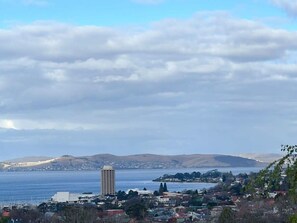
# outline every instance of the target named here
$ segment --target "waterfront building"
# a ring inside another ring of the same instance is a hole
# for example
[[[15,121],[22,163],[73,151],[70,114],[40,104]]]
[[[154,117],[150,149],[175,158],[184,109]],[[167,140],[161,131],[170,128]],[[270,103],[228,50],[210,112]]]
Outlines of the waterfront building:
[[[149,190],[144,189],[146,190],[141,190],[137,188],[133,189],[128,189],[126,192],[127,195],[130,191],[137,192],[138,194],[139,195],[153,195],[153,191]]]
[[[103,168],[101,170],[101,194],[104,195],[114,195],[115,193],[115,171],[112,166],[103,166]]]
[[[51,201],[57,203],[90,203],[97,195],[90,193],[79,193],[61,192],[57,192],[53,197],[52,195]]]

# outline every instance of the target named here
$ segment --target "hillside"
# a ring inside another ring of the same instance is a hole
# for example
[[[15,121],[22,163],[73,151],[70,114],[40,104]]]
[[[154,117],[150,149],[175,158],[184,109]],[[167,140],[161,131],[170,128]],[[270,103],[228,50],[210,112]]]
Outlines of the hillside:
[[[31,156],[29,157],[25,157],[14,159],[4,161],[7,162],[14,163],[29,162],[33,162],[44,161],[48,160],[53,159],[52,157],[40,156]]]
[[[283,154],[273,153],[260,154],[256,153],[244,153],[246,154],[241,154],[238,156],[245,158],[257,160],[257,161],[262,162],[270,163],[276,160],[278,160],[282,158],[283,156]]]
[[[0,170],[5,171],[44,170],[98,170],[104,165],[111,165],[118,169],[126,169],[143,168],[141,169],[158,168],[162,169],[171,168],[190,168],[213,167],[246,167],[265,166],[266,163],[254,160],[236,156],[225,155],[205,154],[177,155],[164,155],[144,154],[123,156],[119,156],[108,154],[96,154],[98,155],[77,157],[66,155],[61,157],[38,160],[32,158],[28,163],[27,160],[17,159],[17,161],[8,161],[0,163]]]

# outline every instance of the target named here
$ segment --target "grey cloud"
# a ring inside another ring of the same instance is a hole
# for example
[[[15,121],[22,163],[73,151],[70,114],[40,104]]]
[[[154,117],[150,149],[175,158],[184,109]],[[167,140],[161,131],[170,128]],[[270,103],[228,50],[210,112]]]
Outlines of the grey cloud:
[[[84,61],[90,59],[95,59],[112,60],[117,57],[126,55],[130,59],[137,60],[138,56],[155,63],[159,62],[163,59],[168,60],[173,57],[174,60],[179,57],[182,59],[200,55],[207,56],[223,56],[237,59],[250,60],[254,51],[263,52],[260,58],[261,60],[277,58],[288,49],[288,45],[292,49],[296,49],[296,42],[295,44],[296,33],[289,33],[288,31],[276,30],[248,21],[235,21],[231,18],[220,19],[219,16],[213,18],[213,15],[198,16],[188,21],[167,21],[161,22],[153,26],[149,30],[137,31],[126,31],[114,29],[97,27],[75,27],[64,25],[43,23],[30,25],[9,30],[2,30],[0,36],[0,41],[8,43],[1,46],[2,56],[6,58],[19,58],[28,57],[32,59],[47,60],[58,62],[63,62]],[[12,38],[16,41],[7,41]],[[161,59],[158,55],[162,55]]]
[[[275,5],[283,9],[288,15],[293,16],[297,16],[297,2],[293,0],[271,0]]]
[[[0,61],[0,122],[4,128],[0,133],[0,138],[12,138],[0,143],[1,148],[19,148],[23,146],[12,140],[26,137],[26,148],[43,146],[47,150],[65,145],[65,153],[72,153],[71,147],[75,147],[80,154],[79,146],[89,148],[90,152],[97,152],[96,148],[104,148],[108,151],[116,153],[119,146],[123,146],[122,153],[144,152],[167,147],[174,153],[178,153],[179,145],[190,153],[197,152],[195,148],[206,148],[214,152],[220,146],[230,152],[236,151],[244,138],[256,137],[258,142],[248,143],[253,148],[265,145],[269,148],[273,145],[277,148],[281,144],[292,139],[283,133],[287,130],[292,134],[296,132],[296,122],[296,78],[296,32],[274,29],[252,21],[236,19],[221,13],[199,14],[188,20],[171,20],[161,21],[143,29],[128,29],[88,26],[75,26],[53,23],[37,23],[0,30]],[[214,138],[223,139],[225,135],[227,141],[221,145]],[[28,132],[36,134],[36,138],[32,138]],[[8,130],[12,126],[19,130]],[[50,140],[60,140],[59,144]],[[273,138],[272,142],[264,142]],[[36,141],[39,134],[40,141]],[[274,131],[268,132],[274,127]]]

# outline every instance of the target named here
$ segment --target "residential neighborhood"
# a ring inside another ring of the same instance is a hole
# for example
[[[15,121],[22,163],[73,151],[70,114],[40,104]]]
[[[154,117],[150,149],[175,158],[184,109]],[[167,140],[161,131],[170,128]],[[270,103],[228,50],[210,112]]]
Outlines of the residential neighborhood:
[[[287,219],[295,213],[295,206],[290,204],[286,191],[274,191],[266,193],[259,188],[252,192],[248,190],[249,184],[257,174],[240,174],[235,176],[231,173],[222,173],[212,170],[212,174],[216,177],[220,176],[219,183],[214,187],[207,190],[191,190],[179,192],[168,192],[170,189],[165,182],[161,182],[159,190],[151,191],[145,188],[141,189],[132,189],[128,191],[119,191],[112,195],[102,195],[89,193],[75,194],[67,192],[59,192],[52,196],[51,200],[35,206],[33,205],[10,206],[2,207],[2,213],[1,222],[17,222],[21,223],[34,222],[38,222],[42,223],[49,222],[59,223],[66,222],[79,222],[81,223],[100,222],[178,222],[182,223],[193,222],[270,222],[284,222],[283,219]]]

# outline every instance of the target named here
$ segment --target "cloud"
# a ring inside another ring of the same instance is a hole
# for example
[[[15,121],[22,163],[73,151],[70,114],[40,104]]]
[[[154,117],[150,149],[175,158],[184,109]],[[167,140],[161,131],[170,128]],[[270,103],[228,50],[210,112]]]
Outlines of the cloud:
[[[16,129],[14,122],[11,120],[3,119],[1,120],[0,121],[0,128],[9,129]]]
[[[170,148],[171,153],[179,153],[181,147],[186,153],[199,153],[198,148],[205,148],[210,152],[217,152],[218,147],[232,152],[238,149],[278,147],[296,135],[296,125],[287,124],[295,122],[297,109],[296,98],[297,67],[295,62],[297,53],[296,32],[272,28],[257,22],[232,17],[224,13],[202,13],[186,20],[162,20],[142,29],[132,27],[127,29],[93,26],[76,26],[58,23],[40,22],[0,30],[0,51],[0,104],[1,124],[0,137],[17,138],[26,136],[26,148],[37,148],[41,146],[47,151],[58,147],[66,149],[63,153],[76,153],[71,148],[76,148],[83,153],[82,148],[89,148],[91,154],[103,151],[117,153],[117,148],[122,148],[121,153],[138,153],[166,147]],[[23,148],[21,144],[10,144],[2,142],[0,148]],[[241,143],[245,141],[249,141],[245,146]]]
[[[45,78],[48,78],[50,80],[59,82],[66,81],[67,79],[67,78],[64,71],[59,69],[55,70],[53,70],[49,72],[44,74]]]
[[[283,9],[288,15],[293,16],[297,16],[297,2],[293,0],[272,0],[273,3],[277,6]]]

